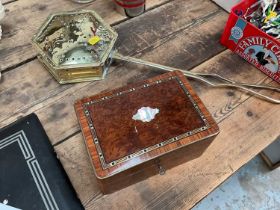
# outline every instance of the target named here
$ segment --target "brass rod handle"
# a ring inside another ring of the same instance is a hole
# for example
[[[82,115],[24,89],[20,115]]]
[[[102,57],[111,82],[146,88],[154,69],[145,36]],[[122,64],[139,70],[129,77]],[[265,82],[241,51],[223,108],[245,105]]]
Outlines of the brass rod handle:
[[[238,83],[232,80],[223,77],[217,74],[203,73],[197,73],[184,70],[176,68],[166,66],[139,59],[128,56],[124,56],[118,53],[119,52],[114,52],[113,57],[115,59],[134,63],[152,67],[167,71],[173,71],[178,70],[182,72],[185,76],[198,80],[207,84],[213,87],[229,88],[236,88],[247,92],[260,98],[275,104],[280,104],[280,100],[271,97],[253,90],[249,88],[265,89],[277,92],[280,92],[280,89],[275,87],[263,85],[252,84],[242,83]],[[213,77],[220,80],[221,80],[227,83],[215,83],[204,77]]]

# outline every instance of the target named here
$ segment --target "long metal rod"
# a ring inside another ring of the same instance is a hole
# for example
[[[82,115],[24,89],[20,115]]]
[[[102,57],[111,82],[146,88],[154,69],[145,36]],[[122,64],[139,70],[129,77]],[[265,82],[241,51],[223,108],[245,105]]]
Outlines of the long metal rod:
[[[220,79],[220,80],[228,82],[233,84],[237,84],[248,87],[260,89],[266,89],[274,91],[280,92],[280,89],[272,86],[262,85],[253,84],[241,83],[237,83],[234,81],[227,78],[225,78],[217,74],[213,73],[214,74],[208,73],[199,73],[191,72],[193,73],[201,76],[205,76],[208,77],[206,76],[217,78],[215,79]]]
[[[185,76],[196,79],[214,87],[219,87],[228,88],[228,87],[240,89],[256,96],[260,98],[268,101],[272,103],[280,104],[280,100],[271,97],[258,92],[251,89],[250,88],[266,89],[268,90],[280,92],[280,89],[275,87],[262,85],[252,84],[242,83],[238,83],[232,80],[223,77],[217,74],[201,73],[197,73],[175,68],[162,65],[147,61],[144,60],[122,55],[117,52],[113,53],[113,58],[124,61],[143,65],[156,68],[167,71],[171,71],[178,70],[182,72]],[[217,83],[217,84],[203,77],[208,77],[213,77],[220,80],[227,82],[225,83]]]

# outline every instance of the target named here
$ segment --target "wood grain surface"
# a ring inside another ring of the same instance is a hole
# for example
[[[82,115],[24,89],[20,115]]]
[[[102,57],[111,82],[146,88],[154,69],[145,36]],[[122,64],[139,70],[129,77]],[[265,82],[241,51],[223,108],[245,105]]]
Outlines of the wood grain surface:
[[[94,171],[98,179],[105,179],[111,176],[122,173],[126,170],[133,167],[162,156],[178,149],[200,141],[209,139],[218,134],[219,130],[216,123],[207,109],[194,91],[185,77],[180,71],[174,71],[157,76],[141,82],[78,100],[75,104],[75,108],[89,154],[93,163]],[[146,123],[134,121],[131,114],[136,112],[139,107],[146,106],[159,108],[160,112],[152,122]],[[126,156],[134,156],[122,162],[116,162]],[[165,144],[164,142],[173,138],[178,138],[178,140]],[[145,152],[137,157],[133,154],[141,150]],[[180,136],[188,132],[192,132],[192,134],[180,138]],[[121,92],[124,94],[111,98],[111,96]],[[160,146],[150,150],[148,148],[159,144]],[[187,94],[179,83],[180,81],[188,93]],[[99,151],[95,142],[95,138],[98,140]],[[91,125],[95,129],[94,134],[91,129]],[[85,111],[89,112],[89,117],[86,116]],[[136,90],[125,94],[131,89]],[[143,88],[148,83],[149,87]],[[104,164],[100,164],[104,158]],[[138,131],[135,132],[136,126]],[[104,98],[110,98],[105,100]]]
[[[0,84],[0,128],[8,124],[20,117],[34,112],[38,115],[66,170],[79,196],[87,210],[100,209],[189,209],[267,146],[279,136],[280,124],[280,111],[279,106],[262,101],[247,94],[233,89],[215,89],[195,81],[190,81],[198,94],[219,124],[221,132],[201,157],[172,168],[163,176],[157,175],[109,195],[103,196],[98,188],[83,141],[74,111],[73,104],[75,100],[149,78],[164,73],[160,71],[126,63],[116,63],[109,73],[106,79],[101,81],[61,86],[53,79],[37,60],[35,51],[31,48],[30,39],[44,19],[52,12],[60,10],[72,10],[83,7],[94,8],[107,21],[113,24],[119,35],[118,48],[121,53],[168,65],[191,70],[197,72],[214,72],[241,82],[260,83],[269,83],[280,87],[252,66],[220,45],[219,40],[227,19],[228,14],[214,4],[209,0],[194,0],[190,1],[176,0],[148,0],[148,12],[130,20],[115,12],[111,1],[96,0],[88,5],[77,5],[68,0],[54,1],[25,0],[11,1],[6,0],[7,15],[3,25],[4,32],[0,47],[0,68],[3,72]]]

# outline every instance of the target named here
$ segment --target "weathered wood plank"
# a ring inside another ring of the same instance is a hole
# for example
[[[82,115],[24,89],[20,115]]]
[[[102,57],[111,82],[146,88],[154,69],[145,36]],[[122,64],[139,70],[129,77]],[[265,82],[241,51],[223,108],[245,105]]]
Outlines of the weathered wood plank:
[[[28,0],[21,0],[6,5],[7,15],[10,18],[5,18],[2,25],[3,29],[3,39],[0,46],[0,71],[16,65],[36,56],[36,52],[31,45],[31,38],[48,15],[55,12],[80,9],[92,9],[98,12],[108,23],[113,24],[128,19],[125,17],[118,13],[114,8],[114,4],[112,0],[105,1],[103,0],[97,0],[89,4],[78,4],[68,0],[63,2],[54,0],[45,1],[35,0],[31,2]],[[161,5],[169,1],[170,0],[152,0],[147,2],[147,9]]]
[[[43,70],[37,60],[20,67],[24,70],[14,70],[24,73],[25,84],[20,84],[21,79],[20,75],[14,79],[13,71],[5,73],[6,77],[0,90],[2,89],[0,100],[8,106],[2,107],[0,113],[1,127],[6,124],[25,114],[36,111],[45,125],[46,129],[54,143],[66,137],[78,129],[76,119],[73,110],[73,102],[77,99],[85,95],[97,93],[105,89],[117,87],[133,81],[138,80],[137,75],[143,75],[144,70],[139,69],[134,65],[116,70],[124,72],[110,74],[104,81],[63,86],[58,86],[48,73]],[[169,12],[173,13],[182,2],[174,2],[164,6],[165,9],[159,8],[138,18],[145,22],[148,30],[142,30],[143,40],[133,39],[134,35],[128,36],[125,32],[127,28],[134,28],[134,22],[129,21],[122,24],[117,29],[120,33],[120,40],[127,40],[128,49],[130,54],[138,53],[143,55],[148,54],[147,59],[151,56],[151,60],[175,66],[181,66],[185,68],[191,68],[223,50],[224,48],[218,44],[218,41],[227,15],[221,10],[216,11],[217,7],[213,6],[211,13],[199,17],[194,21],[190,19],[183,24],[177,24],[179,28],[173,27],[173,34],[170,28],[168,33],[163,33],[163,38],[149,28],[166,28],[169,24],[175,25],[174,19],[159,26],[156,24],[148,24],[156,16],[160,16],[165,15],[166,7]],[[63,129],[53,129],[53,127],[62,123],[69,125]],[[128,53],[124,45],[119,45],[120,52]],[[164,55],[164,50],[166,55],[155,58],[151,55],[160,52]],[[181,55],[181,58],[177,57],[174,61],[161,58],[173,58],[177,53]],[[197,6],[193,5],[196,9],[203,9],[205,5],[200,8],[201,2],[196,1]],[[7,84],[13,77],[15,82],[20,83],[16,87],[13,83]],[[11,101],[10,98],[24,98],[24,100]],[[196,42],[199,50],[192,51]],[[170,40],[171,44],[164,45]],[[37,74],[40,70],[45,73]],[[29,98],[25,97],[28,91]],[[186,15],[185,20],[191,12]],[[149,45],[145,44],[148,40]],[[171,11],[170,7],[175,9]],[[31,81],[37,81],[35,84]],[[110,69],[114,72],[114,68]],[[181,22],[179,18],[177,21]],[[143,48],[142,52],[139,50]],[[193,62],[186,62],[189,60]],[[181,43],[180,47],[178,43]]]
[[[93,189],[97,189],[97,184],[87,155],[83,153],[87,150],[86,149],[84,143],[80,140],[82,139],[82,135],[80,132],[79,134],[75,136],[71,142],[75,142],[73,144],[69,144],[67,143],[68,146],[63,149],[59,150],[58,154],[58,158],[62,161],[64,169],[67,171],[70,170],[74,170],[77,173],[73,174],[76,178],[79,177],[76,182],[73,182],[74,185],[73,185],[75,189],[80,189],[78,195],[84,205],[87,205],[88,201],[89,203],[93,197],[97,197],[103,195],[98,191],[93,193]],[[81,152],[78,158],[77,154],[70,151],[79,151]],[[74,177],[70,176],[70,178],[76,179]],[[58,148],[59,148],[63,147],[59,145]],[[80,182],[78,180],[84,180]],[[65,163],[67,162],[68,164]]]
[[[227,50],[213,58],[203,63],[192,70],[194,72],[199,72],[216,73],[226,78],[232,79],[236,81],[254,84],[259,83],[263,83],[268,77],[258,70],[253,66],[229,50]],[[236,89],[226,88],[213,88],[206,85],[200,82],[195,82],[191,81],[202,100],[208,103],[208,108],[213,114],[214,118],[219,122],[231,115],[235,108],[237,108],[241,104],[248,99],[249,95]],[[273,92],[267,93],[269,94]]]
[[[93,174],[87,153],[83,143],[82,135],[80,133],[61,144],[55,147],[56,150],[66,170],[86,209],[172,209],[188,209],[192,207],[201,199],[243,165],[279,136],[280,122],[280,118],[275,116],[280,116],[280,108],[277,106],[252,97],[241,105],[227,118],[219,123],[221,132],[211,145],[201,157],[167,171],[166,175],[162,176],[158,175],[109,195],[103,196],[100,192],[92,174]],[[77,179],[78,176],[87,177],[86,179]],[[69,162],[69,160],[75,160],[75,162]],[[272,121],[274,126],[271,126]]]

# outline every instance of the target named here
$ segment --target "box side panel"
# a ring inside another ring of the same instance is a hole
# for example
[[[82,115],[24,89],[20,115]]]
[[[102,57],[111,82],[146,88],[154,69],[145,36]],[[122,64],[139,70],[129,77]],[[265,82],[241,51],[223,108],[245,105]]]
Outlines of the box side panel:
[[[105,179],[97,179],[99,185],[101,190],[104,194],[108,194],[124,188],[136,183],[144,180],[152,176],[159,176],[166,174],[164,173],[169,173],[169,170],[177,166],[197,158],[203,154],[207,148],[211,143],[215,137],[211,137],[199,142],[192,144],[169,153],[163,156],[156,159],[152,160],[115,175]]]

